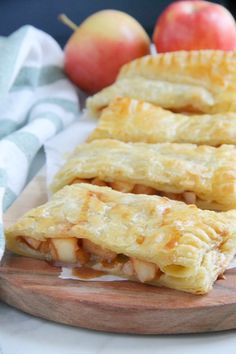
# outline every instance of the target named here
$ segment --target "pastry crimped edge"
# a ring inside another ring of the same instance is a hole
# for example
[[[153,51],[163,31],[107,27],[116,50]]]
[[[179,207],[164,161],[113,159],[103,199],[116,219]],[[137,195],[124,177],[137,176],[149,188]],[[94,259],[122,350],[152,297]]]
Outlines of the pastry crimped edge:
[[[236,91],[236,51],[206,50],[193,50],[191,51],[178,51],[145,56],[134,60],[124,65],[121,69],[117,78],[117,80],[139,76],[153,80],[159,80],[163,79],[171,82],[202,86],[211,91],[216,92],[220,89],[232,91]]]

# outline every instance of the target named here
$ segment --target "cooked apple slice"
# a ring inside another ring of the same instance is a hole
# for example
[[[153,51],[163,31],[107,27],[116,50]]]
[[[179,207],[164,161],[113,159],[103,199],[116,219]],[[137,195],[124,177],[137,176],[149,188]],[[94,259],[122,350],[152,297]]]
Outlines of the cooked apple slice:
[[[193,192],[184,192],[183,195],[184,199],[187,204],[196,204],[196,194]]]
[[[52,247],[50,247],[50,249],[53,259],[58,260],[63,262],[74,263],[77,261],[77,254],[78,246],[77,239],[75,238],[58,238],[56,239],[51,239],[51,243]]]
[[[25,237],[27,236],[23,237],[23,239],[28,245],[29,246],[34,249],[36,250],[40,247],[41,243],[41,241],[36,240],[30,237]]]
[[[134,275],[134,268],[133,264],[131,260],[128,261],[123,265],[122,270],[125,275],[130,276]]]
[[[142,261],[135,258],[130,259],[132,260],[133,266],[138,279],[139,279],[140,282],[144,282],[153,280],[155,278],[156,272],[157,269],[155,264],[148,262]]]

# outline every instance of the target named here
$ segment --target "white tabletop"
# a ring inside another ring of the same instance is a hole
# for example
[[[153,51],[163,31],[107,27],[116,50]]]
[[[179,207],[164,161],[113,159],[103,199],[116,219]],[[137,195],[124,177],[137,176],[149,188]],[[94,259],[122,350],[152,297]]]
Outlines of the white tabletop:
[[[59,354],[119,354],[123,353],[132,354],[201,354],[236,354],[236,331],[229,331],[209,334],[187,335],[146,336],[136,335],[124,335],[99,332],[70,327],[54,323],[27,315],[0,302],[0,354]],[[44,163],[44,156],[42,150],[38,155],[31,169],[29,178],[30,180]]]
[[[47,354],[51,353],[62,354],[119,354],[123,353],[132,354],[165,354],[173,353],[176,354],[214,354],[235,354],[236,350],[236,331],[230,331],[212,334],[192,335],[184,335],[148,336],[112,334],[92,331],[70,327],[53,323],[32,317],[0,303],[0,354]]]

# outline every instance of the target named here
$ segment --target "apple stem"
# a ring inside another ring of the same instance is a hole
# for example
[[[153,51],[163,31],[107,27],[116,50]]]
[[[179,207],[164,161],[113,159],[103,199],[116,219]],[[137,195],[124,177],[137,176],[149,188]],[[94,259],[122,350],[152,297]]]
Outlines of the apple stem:
[[[58,17],[59,20],[64,24],[70,28],[74,31],[79,27],[64,14],[60,14]]]

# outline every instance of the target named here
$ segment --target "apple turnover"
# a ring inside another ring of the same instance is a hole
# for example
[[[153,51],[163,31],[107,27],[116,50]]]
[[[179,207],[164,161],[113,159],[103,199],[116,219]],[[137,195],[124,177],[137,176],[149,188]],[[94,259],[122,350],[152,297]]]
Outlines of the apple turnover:
[[[190,115],[186,114],[174,113],[170,111],[145,102],[126,97],[124,98],[118,98],[111,102],[107,108],[103,110],[96,128],[89,137],[88,141],[99,139],[115,139],[127,142],[161,143],[165,142],[186,143],[192,143],[202,145],[218,146],[224,144],[236,144],[236,112],[231,112],[212,114],[192,114]]]
[[[232,111],[236,112],[236,53],[217,50],[201,50],[199,51],[182,51],[146,56],[135,60],[123,66],[115,83],[91,97],[87,99],[87,107],[91,114],[97,116],[101,113],[102,109],[108,106],[111,101],[117,96],[130,97],[149,102],[170,110],[177,111],[181,111],[207,113],[216,113]]]
[[[211,211],[200,210],[195,206],[155,196],[127,194],[85,183],[65,187],[55,194],[49,202],[28,212],[12,226],[6,230],[6,240],[8,249],[18,254],[50,261],[57,261],[76,266],[85,267],[125,277],[132,280],[168,287],[196,294],[205,294],[212,288],[214,282],[225,270],[234,257],[236,250],[236,211],[218,213]]]
[[[54,178],[51,191],[55,192],[67,185],[78,183],[89,183],[101,186],[109,186],[122,192],[131,192],[135,194],[146,194],[163,196],[173,199],[183,201],[189,204],[195,204],[202,209],[225,210],[236,208],[236,148],[231,145],[223,145],[218,148],[207,146],[199,146],[191,144],[179,144],[165,143],[161,144],[127,143],[115,140],[103,139],[80,145],[76,148],[74,152]]]

